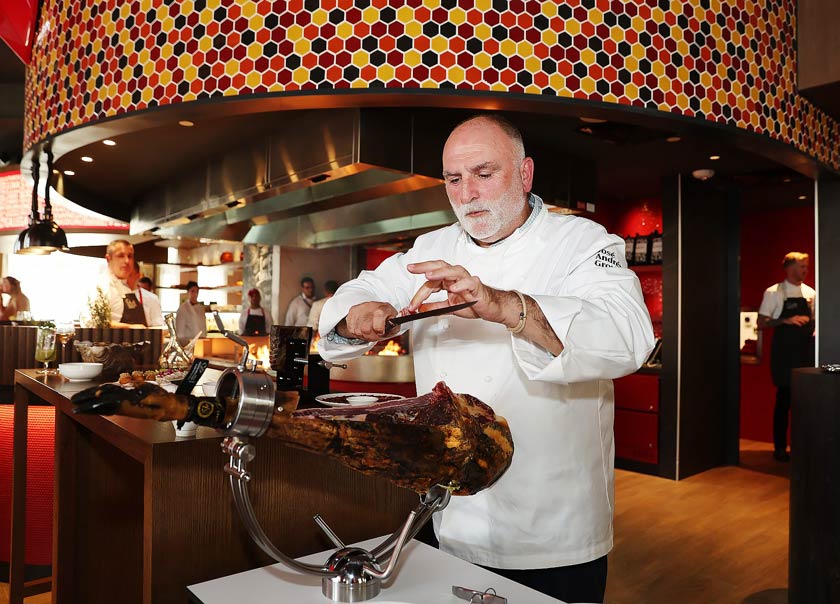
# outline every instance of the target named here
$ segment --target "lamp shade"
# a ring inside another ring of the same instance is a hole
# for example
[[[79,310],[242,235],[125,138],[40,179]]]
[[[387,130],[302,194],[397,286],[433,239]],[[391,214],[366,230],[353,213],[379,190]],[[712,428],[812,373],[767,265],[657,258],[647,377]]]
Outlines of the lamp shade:
[[[66,234],[53,220],[39,220],[21,233],[15,243],[15,253],[22,254],[49,254],[55,251],[68,249]]]

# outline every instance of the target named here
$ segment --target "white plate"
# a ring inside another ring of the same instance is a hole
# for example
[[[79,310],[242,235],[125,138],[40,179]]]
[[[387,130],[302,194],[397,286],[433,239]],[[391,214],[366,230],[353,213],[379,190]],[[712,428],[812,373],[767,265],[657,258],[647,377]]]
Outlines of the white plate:
[[[333,407],[363,406],[378,403],[394,401],[406,398],[400,395],[380,393],[335,393],[316,396],[316,401],[328,406]]]

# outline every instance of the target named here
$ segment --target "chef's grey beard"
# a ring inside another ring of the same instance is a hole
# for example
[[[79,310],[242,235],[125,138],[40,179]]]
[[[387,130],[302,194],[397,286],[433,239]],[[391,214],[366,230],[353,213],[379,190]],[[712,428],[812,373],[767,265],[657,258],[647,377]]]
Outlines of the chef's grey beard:
[[[522,206],[519,202],[523,193],[514,191],[513,188],[505,193],[498,199],[493,201],[479,201],[455,207],[453,209],[463,229],[473,238],[480,241],[492,240],[493,236],[498,234],[497,240],[502,238],[501,231],[511,224],[522,210]],[[470,218],[467,213],[485,210],[489,212],[479,218]]]

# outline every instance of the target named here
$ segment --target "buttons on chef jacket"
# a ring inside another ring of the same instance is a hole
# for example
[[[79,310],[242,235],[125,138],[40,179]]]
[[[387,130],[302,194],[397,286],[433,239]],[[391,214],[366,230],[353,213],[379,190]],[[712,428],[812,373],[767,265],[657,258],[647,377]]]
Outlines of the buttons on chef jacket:
[[[447,372],[445,371],[440,372],[440,378],[445,378],[447,376]]]
[[[492,382],[493,378],[492,376],[488,375],[484,377],[484,381],[490,383],[488,382]]]

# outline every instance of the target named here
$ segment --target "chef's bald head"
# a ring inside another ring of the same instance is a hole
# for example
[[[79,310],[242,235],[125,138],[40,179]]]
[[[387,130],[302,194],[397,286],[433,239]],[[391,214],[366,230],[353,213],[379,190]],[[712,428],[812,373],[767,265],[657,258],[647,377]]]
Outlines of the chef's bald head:
[[[478,123],[483,126],[489,125],[494,126],[502,131],[511,143],[514,161],[518,164],[526,157],[525,152],[523,138],[520,130],[506,118],[499,114],[487,113],[482,113],[470,117],[462,121],[453,129],[452,133],[469,124]]]

